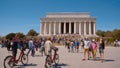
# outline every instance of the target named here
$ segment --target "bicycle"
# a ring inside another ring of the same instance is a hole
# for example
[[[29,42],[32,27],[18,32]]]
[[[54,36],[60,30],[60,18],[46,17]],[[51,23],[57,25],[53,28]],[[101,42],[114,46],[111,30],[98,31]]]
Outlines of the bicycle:
[[[58,48],[56,47],[52,47],[52,48],[54,51],[53,59],[51,55],[47,55],[45,63],[45,68],[50,68],[51,67],[53,63],[58,64],[59,62],[59,55],[57,54]]]
[[[14,56],[8,55],[10,56],[7,56],[4,60],[4,68],[13,68],[21,59],[21,63],[24,65],[26,65],[28,62],[28,55],[24,53],[24,50],[26,50],[22,48],[20,53],[18,59],[15,59]]]

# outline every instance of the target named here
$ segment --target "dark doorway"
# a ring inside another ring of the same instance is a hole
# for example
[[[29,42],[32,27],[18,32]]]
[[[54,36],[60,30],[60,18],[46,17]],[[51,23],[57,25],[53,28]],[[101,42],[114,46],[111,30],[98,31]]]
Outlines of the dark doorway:
[[[69,33],[69,23],[67,21],[66,26],[66,33]]]
[[[64,23],[62,21],[61,26],[61,34],[65,33],[64,32]]]
[[[91,22],[91,33],[94,34],[94,26],[93,23],[95,22]]]
[[[71,26],[71,34],[74,34],[74,23],[72,21]]]

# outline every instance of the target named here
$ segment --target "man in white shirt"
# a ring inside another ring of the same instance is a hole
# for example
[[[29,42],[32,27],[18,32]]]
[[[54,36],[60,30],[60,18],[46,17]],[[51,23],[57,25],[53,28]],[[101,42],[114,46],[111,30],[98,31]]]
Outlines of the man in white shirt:
[[[86,38],[85,37],[84,44],[84,59],[82,60],[86,60],[86,51],[88,55],[88,61],[89,59],[89,53],[90,41]]]

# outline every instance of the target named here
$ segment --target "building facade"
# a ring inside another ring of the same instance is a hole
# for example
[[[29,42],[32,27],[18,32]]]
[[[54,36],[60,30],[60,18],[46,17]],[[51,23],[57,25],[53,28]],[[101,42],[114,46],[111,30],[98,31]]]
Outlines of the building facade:
[[[95,17],[91,17],[89,13],[85,13],[84,11],[84,13],[78,12],[63,12],[59,13],[46,13],[48,14],[44,17],[40,18],[40,35],[45,36],[50,36],[52,35],[63,34],[61,35],[66,34],[75,34],[87,36],[95,36],[96,34],[95,35],[96,31],[96,19]]]

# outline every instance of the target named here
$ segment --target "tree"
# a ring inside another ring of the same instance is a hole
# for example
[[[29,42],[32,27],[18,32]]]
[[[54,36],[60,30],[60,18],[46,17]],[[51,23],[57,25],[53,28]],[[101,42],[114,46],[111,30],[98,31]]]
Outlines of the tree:
[[[6,35],[6,39],[12,40],[13,36],[14,38],[16,34],[17,34],[19,38],[22,38],[26,36],[22,33],[8,33],[10,34]]]
[[[104,34],[105,32],[101,30],[99,30],[95,33],[99,36],[104,37]]]
[[[31,29],[27,34],[29,36],[37,36],[38,34],[35,30]]]
[[[17,34],[19,38],[24,38],[26,36],[22,33],[15,33]]]
[[[12,39],[15,35],[15,33],[8,33],[10,34],[6,35],[6,39],[12,40]]]
[[[119,40],[120,40],[120,30],[118,29],[114,29],[116,30],[113,30],[112,34],[113,32],[113,38]]]
[[[113,35],[111,31],[106,31],[104,34],[105,37],[113,37]]]

